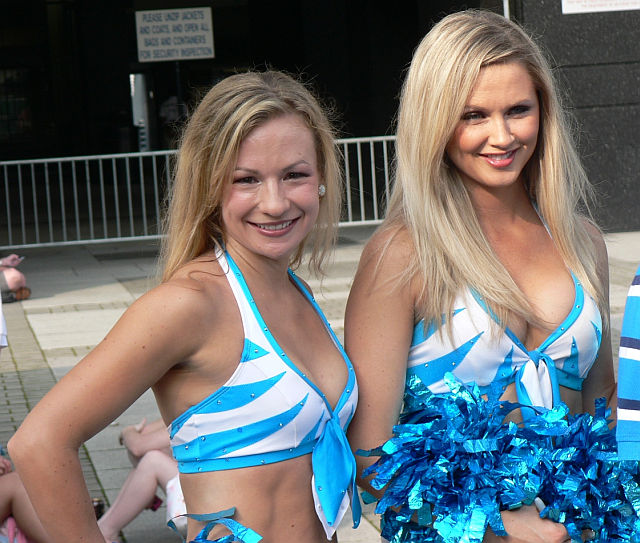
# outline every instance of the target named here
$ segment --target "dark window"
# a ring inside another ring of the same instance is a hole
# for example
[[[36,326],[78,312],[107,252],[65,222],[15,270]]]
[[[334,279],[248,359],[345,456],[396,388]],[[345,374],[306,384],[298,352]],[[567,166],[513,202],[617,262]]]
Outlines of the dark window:
[[[29,95],[29,69],[0,69],[0,141],[5,141],[18,137],[30,136],[32,129],[31,106]]]

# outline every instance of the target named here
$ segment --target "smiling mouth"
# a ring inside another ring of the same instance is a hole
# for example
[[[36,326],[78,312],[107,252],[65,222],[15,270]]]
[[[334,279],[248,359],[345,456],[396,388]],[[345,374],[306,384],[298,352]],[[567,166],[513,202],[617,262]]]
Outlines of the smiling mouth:
[[[515,149],[504,153],[484,154],[481,155],[489,164],[495,167],[503,167],[507,166],[511,164],[518,149]]]
[[[258,228],[265,231],[273,232],[283,230],[290,226],[294,221],[296,219],[292,219],[275,224],[265,224],[251,223]]]
[[[501,161],[509,159],[515,154],[516,150],[513,150],[508,152],[497,154],[484,154],[485,157],[490,160],[497,161]]]

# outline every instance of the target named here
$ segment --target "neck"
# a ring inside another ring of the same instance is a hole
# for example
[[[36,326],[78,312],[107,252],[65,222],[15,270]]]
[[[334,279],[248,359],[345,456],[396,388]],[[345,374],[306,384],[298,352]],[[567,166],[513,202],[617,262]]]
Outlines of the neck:
[[[494,190],[487,190],[477,189],[470,194],[473,207],[480,223],[500,221],[504,223],[515,222],[523,218],[528,218],[532,215],[536,214],[529,197],[521,183],[513,186]]]
[[[243,247],[230,243],[226,245],[226,250],[236,263],[240,269],[247,282],[259,288],[263,286],[275,291],[279,286],[283,286],[289,284],[288,273],[289,254],[279,259],[272,259],[259,255],[247,250]]]
[[[472,195],[472,203],[482,230],[491,244],[500,243],[514,236],[518,237],[529,231],[531,227],[542,227],[541,220],[524,188],[519,190],[485,191],[480,194]]]

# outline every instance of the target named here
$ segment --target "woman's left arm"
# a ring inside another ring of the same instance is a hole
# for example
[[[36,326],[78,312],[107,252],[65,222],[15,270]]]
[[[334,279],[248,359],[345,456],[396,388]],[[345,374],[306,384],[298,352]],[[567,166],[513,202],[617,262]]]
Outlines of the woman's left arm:
[[[588,222],[587,229],[596,248],[597,262],[597,273],[604,291],[606,303],[606,314],[602,315],[603,321],[607,321],[609,325],[603,328],[600,348],[595,362],[583,384],[582,399],[583,411],[593,413],[595,400],[602,397],[606,398],[608,407],[612,409],[612,417],[616,419],[617,396],[613,362],[610,327],[609,301],[609,268],[606,244],[600,231]]]
[[[146,390],[155,384],[177,363],[188,360],[201,344],[202,313],[197,310],[203,306],[196,291],[163,284],[136,300],[125,312],[105,338],[80,362],[72,369],[34,406],[8,444],[8,449],[36,511],[52,542],[105,543],[97,524],[78,455],[79,447],[118,416]]]

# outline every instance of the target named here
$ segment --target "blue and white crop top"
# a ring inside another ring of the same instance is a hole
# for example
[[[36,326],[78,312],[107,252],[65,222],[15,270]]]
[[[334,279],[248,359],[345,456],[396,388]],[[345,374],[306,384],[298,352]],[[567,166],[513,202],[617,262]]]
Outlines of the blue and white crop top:
[[[217,257],[232,290],[241,315],[245,338],[241,359],[236,369],[225,385],[175,419],[169,429],[173,453],[181,473],[192,473],[232,469],[278,462],[312,453],[313,480],[312,488],[318,514],[330,539],[347,508],[351,496],[355,525],[359,519],[359,505],[355,483],[355,461],[345,435],[345,431],[355,411],[358,393],[355,373],[351,363],[316,302],[293,272],[289,270],[289,277],[317,312],[343,358],[348,370],[348,380],[334,409],[322,392],[305,374],[300,371],[279,345],[262,318],[240,270],[228,253],[218,252]]]
[[[506,386],[515,381],[519,402],[524,405],[540,406],[550,408],[560,400],[559,385],[580,391],[582,383],[596,359],[601,341],[602,321],[596,302],[584,290],[577,278],[572,274],[575,291],[575,300],[571,312],[556,330],[536,349],[529,351],[508,327],[497,337],[491,327],[497,322],[495,315],[476,292],[469,289],[467,295],[456,300],[452,315],[452,341],[445,329],[439,335],[437,323],[425,327],[423,320],[415,326],[408,359],[407,379],[415,374],[433,393],[444,393],[449,391],[443,379],[445,372],[451,372],[464,383],[475,382],[484,394],[494,382]]]

